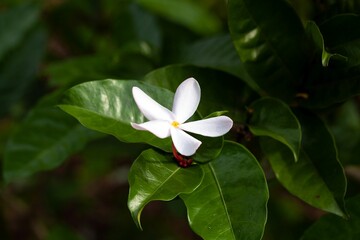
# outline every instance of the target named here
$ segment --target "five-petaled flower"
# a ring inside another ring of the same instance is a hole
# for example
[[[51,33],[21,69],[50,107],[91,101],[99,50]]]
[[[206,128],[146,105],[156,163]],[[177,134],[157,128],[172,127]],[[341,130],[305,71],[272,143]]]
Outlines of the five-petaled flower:
[[[172,111],[162,106],[137,87],[133,87],[132,91],[134,99],[141,112],[149,121],[141,124],[131,123],[132,127],[138,130],[144,130],[149,131],[160,138],[165,138],[171,136],[174,146],[179,153],[185,156],[190,156],[194,154],[201,144],[202,142],[187,133],[188,132],[210,137],[215,137],[222,136],[230,130],[234,122],[228,116],[219,116],[185,123],[196,111],[200,101],[201,90],[197,81],[193,78],[189,78],[180,84],[176,91],[174,98]]]

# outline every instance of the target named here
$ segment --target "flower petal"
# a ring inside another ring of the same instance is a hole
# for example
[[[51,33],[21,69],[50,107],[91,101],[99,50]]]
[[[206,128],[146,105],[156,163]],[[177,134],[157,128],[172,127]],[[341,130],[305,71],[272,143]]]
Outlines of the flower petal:
[[[228,117],[226,116],[220,116],[216,117],[190,122],[179,125],[179,129],[180,128],[186,131],[198,134],[205,136],[214,137],[222,136],[223,135],[229,131],[233,125],[233,121]]]
[[[137,87],[133,87],[132,90],[133,96],[136,103],[138,107],[145,117],[149,120],[162,120],[173,121],[174,119],[174,114],[169,110],[158,103],[150,97],[139,88]]]
[[[185,156],[190,156],[194,154],[201,144],[201,141],[200,141],[186,133],[180,129],[179,128],[171,127],[170,130],[173,143],[177,151],[181,154]]]
[[[160,138],[165,138],[170,136],[170,126],[171,126],[168,121],[158,120],[153,120],[141,124],[131,123],[131,126],[136,129],[139,130],[145,130],[150,132]]]
[[[189,78],[182,82],[177,89],[175,94],[173,106],[172,111],[175,115],[176,119],[179,123],[183,123],[191,117],[195,112],[197,108],[200,101],[201,92],[199,84],[194,78]]]

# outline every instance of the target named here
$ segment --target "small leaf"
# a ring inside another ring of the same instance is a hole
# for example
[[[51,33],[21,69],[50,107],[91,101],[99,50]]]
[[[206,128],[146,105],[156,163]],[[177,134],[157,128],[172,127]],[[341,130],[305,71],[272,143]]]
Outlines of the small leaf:
[[[296,114],[302,125],[303,140],[298,162],[293,162],[291,152],[281,144],[269,138],[261,138],[261,146],[265,154],[269,160],[277,178],[288,191],[314,207],[345,217],[344,197],[346,190],[346,180],[343,169],[338,159],[333,138],[322,121],[312,113],[298,110]],[[326,151],[319,150],[326,149]]]
[[[205,240],[218,239],[224,239],[229,240],[234,239],[260,240],[263,234],[264,229],[267,216],[267,210],[268,190],[264,175],[261,168],[253,155],[244,146],[230,142],[226,142],[220,155],[214,160],[206,164],[200,165],[204,173],[204,178],[199,187],[189,194],[180,194],[187,208],[189,222],[193,230]]]
[[[273,96],[289,101],[295,96],[295,87],[300,81],[307,63],[306,38],[305,32],[301,22],[295,11],[287,1],[281,0],[263,1],[265,0],[228,0],[228,22],[231,35],[241,61],[251,77],[259,86],[263,90],[259,92],[262,96],[266,94]]]
[[[330,239],[335,240],[342,240],[346,239],[350,240],[360,239],[360,233],[359,229],[360,223],[360,195],[347,200],[346,204],[350,214],[349,219],[346,220],[334,215],[328,214],[322,217],[309,228],[304,234],[300,240],[326,240]]]
[[[301,127],[296,117],[291,110],[286,104],[279,100],[274,98],[263,98],[259,100],[254,102],[250,107],[251,115],[249,126],[250,131],[257,136],[267,136],[279,141],[287,146],[292,152],[294,161],[297,161],[299,157],[299,153],[300,149],[302,134],[301,133]]]
[[[143,115],[138,108],[132,96],[132,89],[135,85],[140,88],[156,101],[168,108],[171,109],[174,94],[169,91],[137,81],[125,80],[110,80],[95,81],[84,83],[76,86],[65,92],[62,102],[59,107],[66,112],[78,119],[80,123],[89,128],[94,130],[112,135],[125,142],[140,143],[146,143],[166,151],[171,152],[171,142],[170,138],[162,139],[158,138],[150,132],[136,130],[130,126],[130,122],[141,123],[146,121]]]
[[[347,59],[348,58],[340,54],[335,53],[331,53],[326,50],[324,40],[319,28],[316,24],[316,23],[312,21],[308,21],[306,25],[306,31],[307,33],[314,42],[317,48],[321,50],[322,52],[322,63],[323,67],[328,67],[330,59],[332,58],[346,61]]]
[[[129,177],[130,191],[129,189],[128,207],[135,222],[141,229],[140,216],[143,209],[149,202],[157,200],[169,201],[173,199],[181,193],[190,193],[201,183],[203,176],[202,169],[198,166],[194,165],[187,168],[182,168],[178,166],[172,156],[173,155],[163,155],[151,149],[143,152],[136,160],[133,164],[130,170]]]
[[[330,106],[334,104],[343,102],[352,97],[360,94],[360,32],[353,29],[360,29],[360,16],[352,14],[346,14],[333,17],[318,26],[319,27],[329,52],[337,53],[347,57],[347,61],[331,61],[328,68],[324,68],[313,63],[309,76],[309,81],[306,81],[303,87],[308,95],[307,99],[301,102],[302,105],[311,108],[322,108]]]
[[[53,169],[57,167],[72,154],[82,149],[86,143],[101,136],[97,133],[89,130],[80,125],[71,117],[57,108],[49,106],[47,107],[42,106],[32,110],[16,132],[11,136],[6,146],[4,164],[4,178],[6,182],[10,182],[16,180],[29,176],[40,171]]]

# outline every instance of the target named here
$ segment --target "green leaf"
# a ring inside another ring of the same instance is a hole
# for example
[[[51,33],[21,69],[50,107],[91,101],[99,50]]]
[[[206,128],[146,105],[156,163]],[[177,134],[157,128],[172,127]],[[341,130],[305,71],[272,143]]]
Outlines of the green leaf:
[[[201,141],[202,143],[197,151],[193,157],[194,161],[201,163],[209,162],[210,161],[217,157],[220,153],[222,149],[224,141],[224,137],[223,136],[219,137],[207,137],[195,134],[192,134],[195,138]]]
[[[226,73],[208,68],[204,68],[188,65],[171,65],[153,71],[144,77],[144,81],[148,82],[157,86],[166,88],[174,92],[177,88],[179,84],[187,78],[194,77],[199,82],[201,89],[201,99],[198,110],[203,115],[207,115],[217,111],[221,111],[225,110],[229,111],[229,116],[233,119],[243,118],[245,116],[239,112],[246,109],[240,109],[246,103],[254,98],[254,92],[241,81],[235,77]]]
[[[187,0],[173,0],[169,1],[159,0],[137,0],[136,2],[142,6],[172,21],[187,27],[195,32],[202,34],[210,34],[215,33],[219,31],[221,27],[221,23],[217,16],[208,11],[203,7],[195,2]]]
[[[338,15],[319,25],[319,27],[329,52],[337,53],[347,57],[347,61],[331,61],[328,68],[323,69],[323,68],[316,67],[316,63],[311,69],[309,80],[305,83],[303,87],[309,97],[300,103],[304,106],[314,108],[322,108],[330,106],[334,104],[342,102],[353,96],[360,94],[360,32],[353,29],[360,29],[360,16],[347,14],[348,15]]]
[[[0,60],[2,60],[5,55],[15,48],[19,46],[26,36],[27,33],[32,29],[33,29],[38,20],[39,13],[38,9],[30,5],[26,4],[21,6],[11,9],[3,11],[0,14]],[[21,16],[21,18],[18,17]]]
[[[228,21],[231,35],[241,61],[251,77],[260,87],[265,92],[259,92],[262,94],[268,94],[289,101],[294,97],[296,84],[301,80],[307,60],[307,52],[305,48],[306,41],[305,32],[301,22],[295,11],[286,1],[282,0],[265,1],[263,0],[229,0],[228,7]]]
[[[347,200],[346,204],[349,211],[349,219],[347,220],[334,215],[328,214],[322,217],[305,232],[301,239],[302,240],[326,240],[330,239],[335,240],[342,240],[346,239],[349,240],[353,240],[360,239],[360,233],[359,229],[360,223],[360,195]]]
[[[52,63],[47,66],[44,72],[50,76],[49,83],[50,87],[60,87],[71,86],[77,83],[85,82],[83,80],[95,80],[105,78],[107,74],[109,65],[111,61],[108,57],[93,55],[95,56],[90,56],[71,58],[70,59]]]
[[[249,126],[250,131],[257,136],[267,136],[272,138],[282,143],[288,147],[291,151],[293,155],[293,159],[297,161],[299,157],[302,136],[301,131],[301,127],[296,117],[291,110],[286,104],[279,100],[274,98],[263,98],[256,101],[250,106],[251,116]]]
[[[319,28],[316,24],[316,23],[312,21],[308,21],[306,25],[306,29],[307,33],[314,42],[317,48],[321,50],[322,52],[321,57],[322,55],[322,63],[323,67],[328,67],[330,59],[332,58],[346,61],[348,57],[343,56],[340,54],[335,53],[331,53],[326,50],[324,40]]]
[[[111,9],[108,9],[110,18],[109,20],[112,24],[110,25],[111,29],[112,37],[111,41],[122,48],[126,49],[133,45],[138,45],[142,46],[147,56],[154,57],[158,57],[162,47],[163,43],[162,28],[161,30],[157,16],[156,16],[134,2],[136,1],[124,1],[112,4]]]
[[[72,154],[82,149],[87,142],[99,137],[99,134],[89,130],[80,125],[77,121],[62,111],[55,107],[48,107],[43,106],[33,109],[22,123],[20,127],[10,138],[6,146],[3,169],[5,182],[9,182],[29,176],[40,171],[53,169],[57,167],[62,163]]]
[[[213,68],[221,70],[232,74],[239,77],[248,84],[251,88],[255,90],[259,90],[257,83],[253,81],[245,69],[237,54],[231,39],[230,35],[226,34],[208,38],[198,41],[187,47],[181,52],[181,56],[179,58],[179,62],[186,64],[192,64],[196,66]]]
[[[269,138],[262,138],[261,143],[262,149],[269,160],[277,178],[288,191],[314,207],[345,217],[344,197],[346,190],[346,180],[343,169],[337,157],[336,149],[333,138],[324,124],[320,119],[310,112],[297,110],[296,114],[302,126],[303,139],[302,146],[298,162],[293,162],[291,152],[281,144]]]
[[[216,159],[206,164],[201,165],[204,173],[204,178],[199,187],[189,194],[180,194],[188,210],[188,216],[189,222],[193,230],[205,240],[218,239],[235,239],[260,240],[263,234],[264,229],[267,216],[267,210],[268,190],[264,175],[261,168],[253,155],[244,146],[231,142],[225,142],[222,152]]]
[[[25,35],[18,33],[22,36],[17,36],[21,39],[11,39],[8,41],[17,40],[21,42],[13,49],[6,49],[9,50],[5,55],[5,50],[0,50],[0,54],[4,54],[0,60],[0,101],[1,105],[0,110],[0,115],[6,114],[19,100],[24,94],[28,87],[34,79],[39,69],[45,48],[45,33],[43,29],[33,25],[31,30],[28,31]],[[18,31],[23,31],[20,25]],[[16,46],[7,46],[11,48]],[[2,34],[8,35],[7,32]],[[15,18],[19,18],[17,14]],[[0,31],[0,39],[2,37]],[[8,27],[4,28],[8,30]],[[14,28],[12,31],[16,31]]]
[[[355,98],[347,102],[342,105],[337,109],[333,113],[329,118],[330,120],[329,126],[334,136],[338,150],[339,158],[343,164],[360,164],[360,111]]]
[[[140,123],[144,122],[145,118],[138,108],[132,96],[132,87],[137,86],[152,97],[157,102],[170,109],[174,94],[167,90],[137,81],[127,80],[110,80],[95,81],[84,83],[76,86],[65,92],[64,97],[59,107],[66,112],[78,119],[80,123],[89,128],[94,130],[112,135],[125,142],[141,143],[146,143],[159,148],[163,150],[171,152],[171,142],[170,138],[164,139],[160,139],[151,133],[146,131],[135,130],[130,124],[131,122]]]
[[[181,193],[191,193],[194,189],[198,187],[203,178],[202,169],[198,166],[194,165],[187,168],[182,168],[178,166],[172,156],[173,155],[163,155],[151,149],[143,152],[136,160],[131,167],[129,175],[129,181],[130,187],[128,201],[128,207],[135,222],[141,229],[140,216],[143,209],[149,202],[157,200],[169,201],[173,199]]]

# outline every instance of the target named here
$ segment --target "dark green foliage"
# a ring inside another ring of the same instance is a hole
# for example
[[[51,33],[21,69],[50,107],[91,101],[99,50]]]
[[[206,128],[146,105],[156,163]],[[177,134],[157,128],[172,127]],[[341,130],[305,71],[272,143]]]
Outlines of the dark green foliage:
[[[29,1],[3,0],[0,4],[0,143],[3,184],[0,193],[3,204],[0,239],[206,239],[243,240],[312,239],[359,239],[360,111],[360,8],[358,1],[326,0],[322,1],[280,0],[177,0]],[[195,77],[201,88],[201,99],[197,111],[189,121],[224,115],[230,117],[235,123],[228,134],[213,138],[192,134],[203,143],[194,155],[185,157],[173,152],[171,138],[160,139],[148,132],[135,130],[130,124],[146,122],[133,97],[132,89],[135,85],[171,111],[175,90],[188,77]],[[177,158],[184,158],[193,164],[184,169]]]

